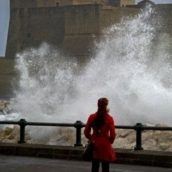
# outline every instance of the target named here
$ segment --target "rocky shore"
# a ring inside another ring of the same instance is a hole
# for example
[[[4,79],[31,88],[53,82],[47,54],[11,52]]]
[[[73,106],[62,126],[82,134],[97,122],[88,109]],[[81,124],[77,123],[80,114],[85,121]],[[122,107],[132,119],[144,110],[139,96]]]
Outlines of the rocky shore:
[[[0,114],[6,114],[8,112],[10,103],[8,100],[0,100]]]

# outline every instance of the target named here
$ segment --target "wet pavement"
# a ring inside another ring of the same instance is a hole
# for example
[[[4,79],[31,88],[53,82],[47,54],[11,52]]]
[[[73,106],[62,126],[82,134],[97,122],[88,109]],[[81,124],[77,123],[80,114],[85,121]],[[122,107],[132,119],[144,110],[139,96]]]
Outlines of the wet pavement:
[[[0,155],[0,172],[90,172],[91,167],[91,163],[89,162],[65,160],[53,159],[39,158],[31,157],[11,156]],[[172,168],[153,167],[147,166],[127,165],[115,164],[111,164],[111,167],[110,172],[171,172]]]

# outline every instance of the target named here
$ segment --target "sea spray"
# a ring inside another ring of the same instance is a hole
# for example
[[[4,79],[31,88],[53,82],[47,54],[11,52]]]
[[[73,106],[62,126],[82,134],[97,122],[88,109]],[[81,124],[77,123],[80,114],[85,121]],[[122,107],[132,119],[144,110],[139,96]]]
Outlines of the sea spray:
[[[120,23],[116,24],[105,30],[101,41],[95,45],[95,56],[90,58],[90,60],[81,68],[79,63],[74,58],[64,57],[48,45],[44,44],[37,49],[31,49],[18,54],[16,60],[16,68],[19,73],[19,80],[18,87],[15,91],[15,97],[12,101],[13,109],[18,113],[20,118],[24,118],[29,121],[64,122],[74,122],[78,120],[85,122],[89,114],[97,110],[96,103],[98,98],[104,96],[108,97],[110,101],[110,111],[114,117],[118,125],[123,125],[128,124],[133,125],[137,122],[157,124],[160,123],[168,125],[172,124],[171,114],[172,100],[172,94],[171,85],[172,81],[171,70],[171,55],[166,46],[172,41],[171,36],[166,33],[163,35],[156,30],[159,25],[160,21],[155,20],[154,12],[152,8],[148,8],[143,10],[136,16],[132,18],[124,18]],[[37,129],[33,130],[29,129],[30,134],[34,139],[40,135],[42,139],[46,135],[47,140],[51,138],[50,135],[55,131],[51,129],[46,132],[42,129],[38,134]],[[169,39],[165,39],[167,36]]]

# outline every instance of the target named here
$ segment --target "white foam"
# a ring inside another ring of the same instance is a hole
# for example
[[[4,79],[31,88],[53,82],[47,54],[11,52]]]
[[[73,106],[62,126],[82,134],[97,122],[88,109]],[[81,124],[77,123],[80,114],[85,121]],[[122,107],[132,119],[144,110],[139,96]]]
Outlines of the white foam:
[[[120,23],[116,24],[104,31],[104,36],[100,42],[95,47],[95,56],[81,69],[77,61],[71,58],[63,57],[55,50],[45,43],[37,49],[31,49],[17,55],[16,68],[20,74],[20,78],[18,87],[15,91],[16,96],[13,101],[13,109],[20,114],[21,117],[29,121],[75,122],[77,120],[81,120],[85,122],[89,113],[96,111],[96,103],[98,98],[104,96],[108,97],[110,101],[110,109],[116,120],[118,125],[133,124],[137,122],[148,123],[160,123],[172,125],[172,89],[171,85],[172,81],[172,73],[171,62],[172,56],[168,47],[172,40],[171,36],[166,33],[157,36],[156,27],[152,23],[152,19],[153,10],[148,8],[133,18],[125,18]]]

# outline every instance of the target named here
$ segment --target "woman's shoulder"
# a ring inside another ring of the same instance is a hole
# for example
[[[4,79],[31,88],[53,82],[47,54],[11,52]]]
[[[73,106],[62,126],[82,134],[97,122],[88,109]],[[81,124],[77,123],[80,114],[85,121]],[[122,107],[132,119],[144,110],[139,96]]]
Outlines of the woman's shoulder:
[[[95,120],[96,116],[96,113],[92,113],[94,114],[90,114],[87,121],[88,124],[93,124],[91,123]]]
[[[91,119],[94,119],[96,117],[96,113],[93,113],[89,115],[90,120]]]
[[[112,115],[108,113],[107,115],[107,119],[111,120],[115,120],[114,119]]]

